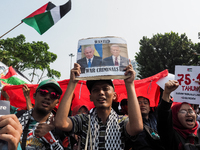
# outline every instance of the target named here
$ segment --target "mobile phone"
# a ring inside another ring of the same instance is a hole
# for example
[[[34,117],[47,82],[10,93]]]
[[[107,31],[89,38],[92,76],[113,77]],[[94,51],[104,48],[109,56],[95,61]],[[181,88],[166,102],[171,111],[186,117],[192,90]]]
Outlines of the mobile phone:
[[[0,101],[0,116],[6,115],[10,114],[10,102],[9,101],[1,100]]]
[[[1,100],[0,101],[0,116],[6,115],[10,114],[10,102],[9,101]],[[6,141],[0,140],[0,150],[8,150],[8,143]],[[2,128],[1,126],[0,129]]]

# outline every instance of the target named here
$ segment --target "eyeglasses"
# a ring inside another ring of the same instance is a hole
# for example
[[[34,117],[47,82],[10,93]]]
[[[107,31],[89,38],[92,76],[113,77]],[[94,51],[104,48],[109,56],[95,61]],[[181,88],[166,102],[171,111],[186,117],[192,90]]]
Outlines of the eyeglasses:
[[[40,94],[40,95],[45,97],[46,96],[50,93],[50,98],[53,99],[57,99],[61,96],[55,92],[49,92],[48,90],[44,89],[40,89],[38,90]]]
[[[192,110],[188,110],[188,111],[183,109],[178,112],[184,115],[188,114],[192,115],[196,113]]]

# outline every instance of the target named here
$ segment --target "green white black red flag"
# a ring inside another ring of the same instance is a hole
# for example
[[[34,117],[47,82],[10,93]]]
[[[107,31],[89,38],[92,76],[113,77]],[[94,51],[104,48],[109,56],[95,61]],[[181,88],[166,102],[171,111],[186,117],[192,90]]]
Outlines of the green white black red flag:
[[[56,23],[66,14],[71,10],[71,0],[68,1],[68,2],[63,5],[59,6],[55,6],[53,3],[49,2],[31,14],[24,19],[22,21],[28,25],[32,27],[41,35],[54,25]]]

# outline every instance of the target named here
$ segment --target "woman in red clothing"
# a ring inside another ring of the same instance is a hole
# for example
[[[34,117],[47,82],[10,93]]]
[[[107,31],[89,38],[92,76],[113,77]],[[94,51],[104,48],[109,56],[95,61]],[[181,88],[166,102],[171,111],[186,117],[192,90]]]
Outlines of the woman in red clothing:
[[[171,92],[177,89],[179,85],[178,81],[173,80],[169,80],[165,85],[165,88],[163,92],[162,99],[162,100],[158,108],[158,127],[157,125],[159,135],[160,135],[161,140],[166,149],[167,150],[183,150],[184,148],[184,143],[198,144],[197,129],[198,125],[196,119],[196,115],[194,110],[190,104],[185,102],[183,103],[179,103],[175,104],[171,107],[172,103],[170,95]]]

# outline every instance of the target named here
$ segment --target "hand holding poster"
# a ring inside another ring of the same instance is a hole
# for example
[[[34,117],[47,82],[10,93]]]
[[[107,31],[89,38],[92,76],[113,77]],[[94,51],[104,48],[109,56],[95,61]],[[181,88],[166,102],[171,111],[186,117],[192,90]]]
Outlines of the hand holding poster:
[[[174,101],[179,102],[187,102],[191,104],[200,104],[200,94],[198,90],[198,88],[200,85],[200,83],[194,82],[196,81],[200,81],[200,66],[175,66],[175,78],[179,83],[179,87],[176,89],[174,97]]]
[[[81,66],[81,75],[76,79],[81,80],[85,79],[90,80],[97,80],[102,78],[107,79],[123,79],[128,77],[126,76],[125,78],[123,69],[130,64],[129,63],[129,62],[127,50],[127,45],[125,40],[121,38],[117,37],[103,37],[101,38],[91,38],[83,39],[79,40],[78,45],[77,59],[77,63]]]

